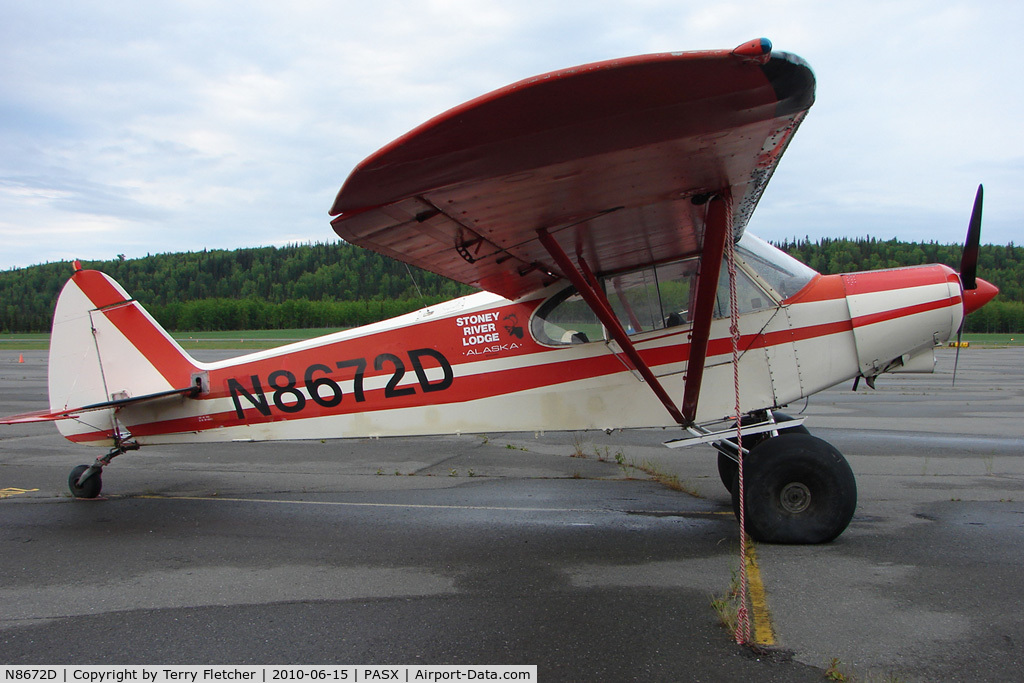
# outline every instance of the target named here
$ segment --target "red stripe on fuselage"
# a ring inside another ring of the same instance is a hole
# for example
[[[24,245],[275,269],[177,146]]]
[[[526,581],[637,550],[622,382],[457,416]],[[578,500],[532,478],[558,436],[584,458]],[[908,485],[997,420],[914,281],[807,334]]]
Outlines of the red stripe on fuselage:
[[[328,408],[307,399],[305,407],[300,413],[287,413],[278,409],[270,397],[273,391],[265,391],[271,411],[269,416],[262,414],[254,407],[245,407],[244,412],[245,418],[240,420],[234,410],[212,414],[129,426],[133,436],[142,437],[170,433],[198,431],[224,427],[264,424],[285,420],[305,419],[465,402],[584,379],[590,379],[622,371],[622,363],[611,355],[594,358],[560,361],[533,366],[512,368],[496,372],[455,377],[451,388],[441,392],[426,394],[416,387],[414,394],[385,398],[385,388],[365,389],[365,401],[357,401],[352,393],[346,392],[338,407]],[[74,441],[90,441],[99,438],[101,433],[75,435]],[[240,404],[247,405],[249,400],[240,397]]]
[[[852,321],[854,327],[862,327],[939,309],[961,305],[960,296],[947,298],[900,308],[888,310],[866,315],[858,316]]]
[[[283,412],[272,403],[273,387],[268,387],[264,375],[262,396],[266,396],[271,413],[265,416],[243,397],[239,397],[245,418],[239,419],[235,410],[193,417],[130,425],[133,435],[141,437],[170,433],[203,431],[216,428],[264,424],[291,419],[303,419],[466,402],[625,372],[621,361],[611,354],[582,359],[562,360],[471,375],[458,375],[459,362],[452,366],[455,373],[451,388],[428,395],[413,383],[414,394],[385,399],[385,389],[365,389],[365,401],[356,401],[352,391],[346,391],[338,407],[325,407],[307,398],[305,407],[298,413]],[[746,350],[848,332],[852,329],[849,319],[766,334],[743,335],[740,346]],[[690,348],[688,344],[676,344],[644,349],[639,350],[645,361],[653,368],[688,361]],[[731,353],[731,339],[718,337],[709,343],[709,358],[726,356]],[[323,347],[302,352],[306,360],[325,362],[333,348]],[[79,434],[73,440],[86,441],[102,438],[105,434]],[[251,367],[242,372],[237,368],[230,368],[235,377],[245,377]],[[686,339],[688,330],[676,334],[680,340]],[[344,344],[345,351],[359,351]],[[217,392],[220,398],[228,396],[228,392]],[[282,368],[281,358],[273,367]],[[540,346],[537,351],[551,351]],[[385,374],[378,372],[368,378]]]
[[[625,372],[621,361],[612,354],[573,360],[558,360],[470,375],[459,375],[459,366],[486,360],[512,361],[517,355],[527,361],[537,353],[558,353],[558,349],[537,345],[528,332],[521,338],[512,338],[499,326],[503,342],[514,342],[518,348],[493,354],[475,355],[465,347],[465,332],[458,327],[456,315],[297,350],[282,350],[279,354],[210,370],[211,392],[198,400],[230,397],[228,379],[241,382],[270,407],[270,415],[264,415],[243,396],[236,396],[245,417],[239,418],[236,410],[130,426],[133,433],[141,437],[244,425],[465,402]],[[364,389],[364,401],[357,402],[351,390],[353,379],[352,367],[334,370],[339,362],[360,358],[365,365],[364,381],[386,379],[392,366],[374,369],[375,356],[390,354],[409,360],[409,351],[423,347],[439,351],[450,361],[454,375],[451,386],[442,391],[428,392],[414,382],[401,387],[411,387],[414,393],[384,398],[385,389]],[[801,304],[843,299],[849,293],[862,294],[933,285],[957,275],[942,265],[816,278],[786,303]],[[135,305],[115,306],[125,300],[109,282],[97,273],[97,277],[82,277],[81,285],[95,304],[110,307],[102,312],[159,368],[184,360],[178,350],[146,318]],[[769,347],[845,333],[857,327],[960,304],[959,297],[946,298],[850,319],[742,336],[739,347],[744,350]],[[278,388],[269,383],[270,374],[284,370],[293,374],[297,386],[305,389],[306,372],[314,365],[325,368],[311,375],[314,381],[326,378],[349,387],[338,406],[324,406],[309,398],[301,412],[281,411],[271,399]],[[688,328],[635,342],[647,365],[656,369],[689,360]],[[513,313],[525,324],[541,301],[502,305],[467,315],[495,314],[494,321]],[[721,363],[731,351],[731,340],[724,337],[710,340],[707,357]],[[91,441],[110,437],[106,432],[76,435],[74,441]],[[181,364],[177,370],[188,381],[191,365]],[[679,343],[643,348],[675,336]],[[260,379],[261,391],[250,381],[255,374]]]
[[[960,292],[959,278],[955,271],[945,265],[934,264],[932,265],[845,274],[841,276],[848,296],[895,293],[899,291],[930,287],[955,283],[954,291]],[[862,327],[917,314],[962,305],[962,298],[959,294],[937,298],[933,300],[857,316],[853,318],[853,326]]]

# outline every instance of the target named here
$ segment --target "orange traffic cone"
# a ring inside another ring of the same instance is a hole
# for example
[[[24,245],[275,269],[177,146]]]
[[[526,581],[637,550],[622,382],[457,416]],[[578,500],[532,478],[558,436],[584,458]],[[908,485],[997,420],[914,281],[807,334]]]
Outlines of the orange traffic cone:
[[[24,361],[23,354],[19,354],[19,358],[18,363],[24,363]]]

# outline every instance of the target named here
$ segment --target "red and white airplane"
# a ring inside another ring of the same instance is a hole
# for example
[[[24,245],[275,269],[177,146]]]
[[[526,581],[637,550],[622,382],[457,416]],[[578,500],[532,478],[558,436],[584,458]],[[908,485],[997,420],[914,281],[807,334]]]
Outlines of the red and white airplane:
[[[841,453],[774,409],[851,378],[873,380],[884,371],[932,371],[935,347],[957,333],[965,314],[985,304],[998,290],[975,276],[981,196],[977,199],[960,275],[942,264],[824,277],[743,230],[789,142],[814,100],[815,78],[806,63],[760,39],[731,50],[646,55],[584,65],[523,80],[447,111],[376,152],[353,170],[331,208],[333,229],[344,240],[479,288],[481,292],[382,322],[215,363],[195,361],[119,284],[100,272],[76,268],[56,304],[49,359],[50,410],[5,418],[2,424],[54,420],[69,441],[111,449],[93,464],[75,467],[68,480],[74,496],[96,497],[101,489],[101,470],[117,455],[151,444],[532,431],[678,427],[680,437],[668,446],[710,442],[719,450],[719,470],[739,510],[738,459],[743,456],[747,526],[757,540],[796,543],[828,542],[844,531],[857,505],[855,479]],[[736,445],[738,415],[746,438]]]

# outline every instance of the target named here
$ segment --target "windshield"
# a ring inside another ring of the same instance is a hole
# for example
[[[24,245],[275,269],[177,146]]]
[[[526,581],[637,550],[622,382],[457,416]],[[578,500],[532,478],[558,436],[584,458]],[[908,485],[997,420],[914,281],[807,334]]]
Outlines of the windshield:
[[[737,244],[737,255],[783,299],[789,298],[798,292],[817,275],[816,271],[766,242],[747,232]]]

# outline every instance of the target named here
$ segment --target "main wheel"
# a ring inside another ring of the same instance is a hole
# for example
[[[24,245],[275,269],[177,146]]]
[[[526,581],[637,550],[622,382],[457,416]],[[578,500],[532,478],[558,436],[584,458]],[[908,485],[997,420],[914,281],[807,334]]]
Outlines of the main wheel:
[[[753,448],[744,461],[745,520],[747,532],[757,541],[773,543],[806,544],[826,543],[833,540],[846,529],[855,511],[857,497],[855,477],[845,458],[830,444],[809,434],[785,433],[765,440]],[[733,490],[733,506],[738,518],[740,508],[738,475]]]
[[[97,471],[87,479],[79,486],[78,481],[82,474],[91,467],[88,465],[81,465],[76,467],[71,471],[68,481],[70,490],[73,496],[77,498],[96,498],[99,494],[102,487],[101,472]]]
[[[732,494],[734,481],[737,476],[738,468],[737,461],[719,451],[717,464],[721,480],[727,490]],[[765,440],[772,437],[770,432],[764,432],[744,437],[744,447],[749,451]],[[802,424],[781,430],[779,434],[790,433],[796,433],[809,434],[808,430]],[[762,421],[761,417],[756,419],[752,414],[742,417],[741,425],[755,424]],[[777,422],[785,422],[793,419],[789,415],[779,412],[774,412],[774,417]],[[736,443],[735,439],[727,439],[732,443]]]

